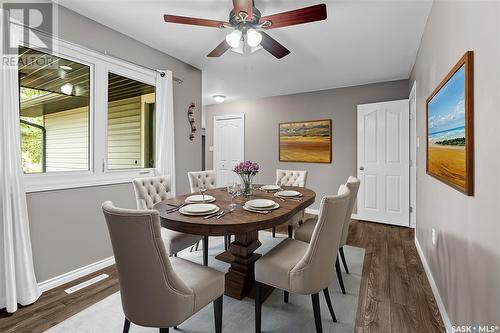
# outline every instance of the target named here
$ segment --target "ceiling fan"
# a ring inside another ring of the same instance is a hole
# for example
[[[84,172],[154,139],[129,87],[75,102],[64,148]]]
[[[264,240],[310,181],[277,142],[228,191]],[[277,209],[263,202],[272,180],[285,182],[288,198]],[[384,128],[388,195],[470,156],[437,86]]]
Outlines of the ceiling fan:
[[[267,16],[262,16],[259,10],[255,8],[253,0],[232,0],[233,4],[233,8],[229,13],[229,22],[172,15],[164,15],[165,22],[172,23],[221,28],[225,28],[234,29],[226,37],[213,51],[208,54],[208,57],[219,57],[231,48],[237,52],[242,53],[245,47],[245,42],[252,52],[262,47],[278,59],[282,58],[290,53],[290,51],[262,30],[272,29],[324,20],[327,18],[326,4],[321,4],[290,11]]]

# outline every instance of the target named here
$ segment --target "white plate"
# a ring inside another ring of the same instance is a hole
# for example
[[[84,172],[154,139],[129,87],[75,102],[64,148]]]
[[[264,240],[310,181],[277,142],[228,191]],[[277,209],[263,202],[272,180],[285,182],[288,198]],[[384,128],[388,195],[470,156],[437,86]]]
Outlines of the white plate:
[[[185,206],[181,208],[183,212],[185,212],[191,214],[201,214],[209,212],[213,212],[216,208],[218,208],[216,205],[212,204],[191,204]]]
[[[219,211],[220,209],[219,207],[215,206],[215,208],[213,210],[206,212],[197,213],[193,213],[185,211],[185,209],[187,206],[180,208],[179,211],[180,213],[184,215],[193,216],[201,216],[213,214]]]
[[[265,185],[260,187],[260,190],[267,191],[277,191],[281,190],[281,187],[277,185]]]
[[[276,204],[270,207],[264,208],[257,208],[245,205],[244,204],[243,209],[247,210],[248,211],[260,211],[264,212],[265,211],[269,211],[274,210],[280,207],[281,206],[277,203],[274,203]]]
[[[286,190],[275,193],[275,196],[280,197],[299,197],[303,195],[300,192],[292,190]]]
[[[204,195],[204,199],[205,199],[203,202],[203,196],[201,195],[193,195],[186,198],[185,202],[190,203],[207,203],[214,202],[216,199],[212,196],[208,195]]]
[[[253,199],[255,200],[250,200],[245,203],[246,206],[253,208],[259,209],[263,209],[271,207],[275,205],[276,204],[273,200],[265,199]]]

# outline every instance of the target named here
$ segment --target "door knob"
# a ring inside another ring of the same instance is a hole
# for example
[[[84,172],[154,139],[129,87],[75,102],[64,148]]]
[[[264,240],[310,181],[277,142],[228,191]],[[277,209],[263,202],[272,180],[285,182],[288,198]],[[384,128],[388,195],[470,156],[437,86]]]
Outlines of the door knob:
[[[360,165],[359,170],[363,171],[365,169],[363,168],[365,167],[361,166]]]

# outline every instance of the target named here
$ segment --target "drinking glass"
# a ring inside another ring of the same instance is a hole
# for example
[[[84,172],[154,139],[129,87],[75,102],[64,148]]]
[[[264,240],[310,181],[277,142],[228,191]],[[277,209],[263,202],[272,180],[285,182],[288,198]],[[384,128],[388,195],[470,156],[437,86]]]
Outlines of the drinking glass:
[[[204,196],[206,191],[207,191],[207,187],[203,184],[201,185],[199,185],[199,191],[202,196],[202,201],[205,202]]]
[[[238,184],[234,183],[232,183],[227,187],[227,191],[231,199],[231,201],[229,207],[230,211],[234,211],[237,205],[234,203],[234,199],[239,195],[239,188]]]

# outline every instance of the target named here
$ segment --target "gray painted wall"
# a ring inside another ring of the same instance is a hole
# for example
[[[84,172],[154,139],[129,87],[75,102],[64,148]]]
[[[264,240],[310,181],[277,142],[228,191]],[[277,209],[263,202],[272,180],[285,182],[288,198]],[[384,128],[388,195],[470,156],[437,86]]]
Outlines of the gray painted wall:
[[[408,80],[395,81],[305,93],[205,106],[207,148],[213,144],[213,117],[217,115],[245,113],[245,158],[259,163],[262,169],[256,181],[263,183],[274,183],[276,168],[302,170],[308,170],[308,182],[307,186],[316,191],[318,198],[328,194],[336,193],[339,185],[347,180],[348,176],[357,174],[357,129],[356,124],[358,104],[386,101],[408,98]],[[308,120],[333,119],[333,164],[279,162],[278,149],[278,124],[282,122]],[[206,155],[207,169],[213,167],[213,153],[207,150]],[[311,208],[319,208],[319,199]]]
[[[103,201],[110,200],[121,206],[133,208],[135,204],[132,184],[117,185],[35,193],[27,194],[35,272],[38,281],[43,281],[111,256],[112,252],[100,206]],[[177,187],[179,193],[187,192],[189,188],[186,173],[191,170],[201,169],[201,140],[199,132],[194,141],[187,139],[190,132],[186,116],[188,105],[194,101],[197,106],[195,116],[197,125],[201,123],[201,88],[202,76],[201,71],[174,58],[65,8],[59,7],[59,38],[102,52],[151,68],[168,69],[184,81],[181,85],[174,84],[174,93]]]
[[[417,81],[417,112],[418,132],[421,144],[418,153],[417,212],[417,237],[430,268],[451,321],[452,325],[500,325],[500,214],[498,208],[500,204],[498,169],[500,169],[499,147],[500,139],[499,123],[500,61],[499,43],[500,37],[500,3],[495,1],[435,1],[424,33],[410,82]],[[426,174],[425,165],[426,156],[425,151],[425,101],[442,79],[467,50],[474,50],[474,87],[475,195],[468,197]],[[438,232],[437,246],[432,246],[431,237],[432,227]]]

